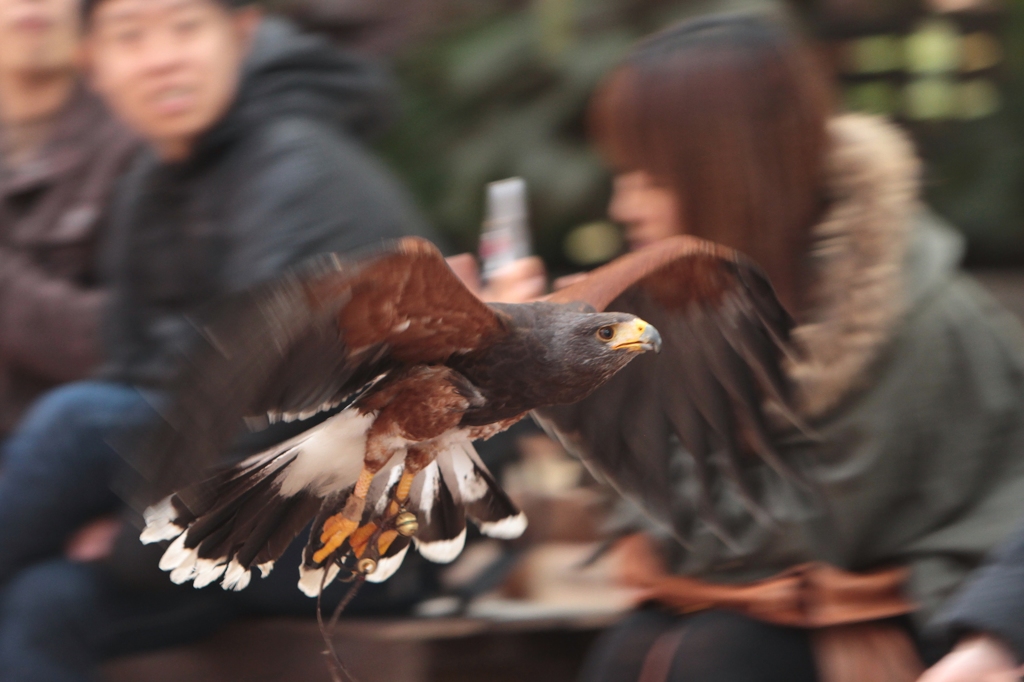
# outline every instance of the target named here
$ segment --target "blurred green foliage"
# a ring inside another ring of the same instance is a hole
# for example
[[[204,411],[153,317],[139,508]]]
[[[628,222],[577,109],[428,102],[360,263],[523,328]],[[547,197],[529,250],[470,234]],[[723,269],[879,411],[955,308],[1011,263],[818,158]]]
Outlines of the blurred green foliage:
[[[1008,0],[1003,3],[1004,15],[1000,35],[1005,58],[998,70],[1000,109],[993,115],[971,121],[927,123],[911,126],[926,164],[925,193],[927,201],[965,233],[969,241],[969,261],[982,265],[1024,265],[1024,0]]]
[[[475,250],[484,208],[485,183],[518,174],[528,181],[534,245],[555,272],[579,267],[566,254],[579,239],[566,239],[575,228],[604,220],[610,185],[608,171],[587,140],[586,108],[595,86],[639,38],[680,18],[706,12],[766,7],[764,0],[434,0],[443,10],[432,33],[401,50],[393,62],[403,90],[401,123],[379,144],[379,150],[410,187],[427,216],[458,250]],[[973,261],[990,264],[1024,262],[1024,0],[1005,0],[1000,39],[1006,56],[998,70],[999,112],[970,120],[911,123],[910,128],[927,163],[925,190],[927,201],[968,235]],[[899,91],[848,91],[847,102],[865,110],[890,110],[901,101]],[[818,0],[795,0],[787,4],[805,17],[815,17],[824,7]]]
[[[475,250],[483,209],[485,183],[518,174],[527,180],[535,249],[556,269],[569,268],[564,247],[565,235],[573,228],[605,217],[610,177],[587,140],[586,108],[595,86],[640,37],[682,16],[707,10],[711,4],[665,0],[464,0],[451,4],[444,27],[431,38],[400,53],[394,63],[403,88],[403,115],[400,124],[378,147],[409,185],[431,220],[460,249]]]

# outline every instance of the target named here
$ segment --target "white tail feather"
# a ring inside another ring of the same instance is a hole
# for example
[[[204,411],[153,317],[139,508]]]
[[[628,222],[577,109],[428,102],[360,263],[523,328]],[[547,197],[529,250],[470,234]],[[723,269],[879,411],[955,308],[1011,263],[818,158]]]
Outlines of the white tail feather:
[[[147,525],[139,537],[143,545],[177,538],[186,529],[174,523],[177,513],[171,502],[172,497],[168,496],[156,504],[146,509],[143,516]]]
[[[222,581],[222,587],[226,590],[240,591],[247,587],[251,579],[252,572],[233,559],[228,565]]]
[[[223,576],[228,567],[228,563],[224,560],[198,559],[196,566],[196,573],[193,584],[196,589],[199,589],[208,586]]]
[[[323,577],[325,568],[321,567],[312,569],[308,568],[304,565],[300,565],[300,579],[298,583],[299,589],[307,596],[315,598],[320,593],[321,587],[325,588],[333,582],[340,570],[336,564],[331,564],[327,569],[327,575],[325,580]]]
[[[184,547],[185,535],[179,535],[177,539],[166,549],[159,563],[159,568],[164,571],[169,571],[173,570],[181,565],[183,561],[187,559],[190,551]]]
[[[472,444],[467,439],[456,443],[445,452],[451,457],[452,468],[455,474],[459,493],[463,502],[468,503],[474,502],[484,497],[490,488],[488,481],[479,475],[477,466],[467,451],[476,452]]]
[[[409,548],[408,544],[407,546],[393,556],[380,559],[375,570],[366,577],[367,582],[379,583],[383,582],[392,576],[399,568],[403,562]]]
[[[482,534],[491,538],[511,540],[520,537],[527,527],[527,518],[525,514],[521,512],[514,516],[510,516],[495,522],[483,522],[478,524],[479,529]]]
[[[422,556],[428,560],[435,563],[449,563],[459,556],[465,546],[466,532],[464,527],[459,535],[452,539],[429,542],[421,542],[414,539],[417,549]]]

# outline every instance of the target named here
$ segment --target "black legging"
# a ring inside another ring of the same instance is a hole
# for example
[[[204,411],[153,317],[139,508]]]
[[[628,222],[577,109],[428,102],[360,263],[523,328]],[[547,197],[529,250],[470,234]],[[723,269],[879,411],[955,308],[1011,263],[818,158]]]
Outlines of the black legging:
[[[588,654],[580,676],[581,682],[636,682],[649,649],[660,635],[680,628],[684,630],[666,682],[816,682],[817,676],[809,638],[805,630],[771,625],[727,611],[708,611],[681,617],[651,607],[631,615],[604,633],[595,643]]]

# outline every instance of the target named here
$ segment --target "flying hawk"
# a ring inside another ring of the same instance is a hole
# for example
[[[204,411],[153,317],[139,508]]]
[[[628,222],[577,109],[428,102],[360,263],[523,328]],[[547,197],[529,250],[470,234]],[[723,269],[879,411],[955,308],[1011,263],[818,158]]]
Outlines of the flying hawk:
[[[244,589],[255,566],[265,575],[296,535],[314,520],[300,572],[299,588],[313,597],[343,570],[380,582],[396,571],[412,542],[430,561],[451,562],[463,548],[467,516],[488,536],[508,539],[522,534],[527,522],[478,457],[471,443],[503,431],[530,413],[626,494],[647,498],[656,514],[670,506],[665,451],[671,430],[702,459],[714,446],[735,457],[751,452],[776,463],[762,409],[767,402],[788,405],[787,382],[779,368],[791,323],[759,268],[736,252],[698,239],[680,236],[619,259],[547,299],[525,304],[485,304],[463,285],[430,242],[410,237],[364,257],[330,256],[228,300],[202,329],[205,341],[190,358],[166,421],[152,443],[148,478],[176,492],[146,510],[142,542],[172,541],[159,564],[177,584],[191,580],[198,588],[219,580],[225,589]],[[246,418],[304,419],[328,410],[332,416],[297,436],[187,486],[190,475],[221,460]]]

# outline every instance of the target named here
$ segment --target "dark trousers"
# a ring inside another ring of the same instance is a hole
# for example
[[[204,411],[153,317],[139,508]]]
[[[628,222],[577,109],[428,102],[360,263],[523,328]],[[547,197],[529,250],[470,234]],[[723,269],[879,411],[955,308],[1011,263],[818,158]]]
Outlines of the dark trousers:
[[[31,563],[61,554],[65,544],[75,531],[90,520],[118,509],[119,500],[111,490],[111,482],[121,466],[121,458],[111,442],[152,425],[157,416],[149,401],[158,396],[145,396],[136,389],[123,385],[99,382],[80,382],[59,388],[46,395],[35,404],[16,431],[4,442],[0,455],[0,586],[11,580],[18,571]]]
[[[91,382],[69,385],[43,397],[17,431],[4,443],[0,463],[0,680],[24,682],[83,682],[93,679],[97,663],[111,656],[180,644],[209,634],[236,617],[264,615],[314,615],[316,602],[297,591],[296,584],[304,534],[293,543],[267,579],[255,578],[245,591],[227,593],[216,585],[200,590],[171,584],[164,574],[152,575],[159,551],[144,555],[147,566],[136,560],[130,567],[76,563],[62,558],[64,545],[73,532],[95,517],[119,510],[120,504],[110,485],[123,463],[114,442],[123,446],[158,417],[150,404],[154,398],[122,385]],[[400,612],[421,595],[420,562],[414,561],[383,585],[366,585],[347,613]],[[325,608],[330,608],[344,593],[346,586],[338,583],[325,592]]]
[[[729,611],[707,611],[681,617],[655,608],[646,608],[634,613],[604,633],[593,646],[587,657],[580,678],[581,682],[636,682],[650,648],[660,636],[678,629],[683,630],[666,682],[816,682],[817,678],[811,644],[806,631],[767,624]]]

